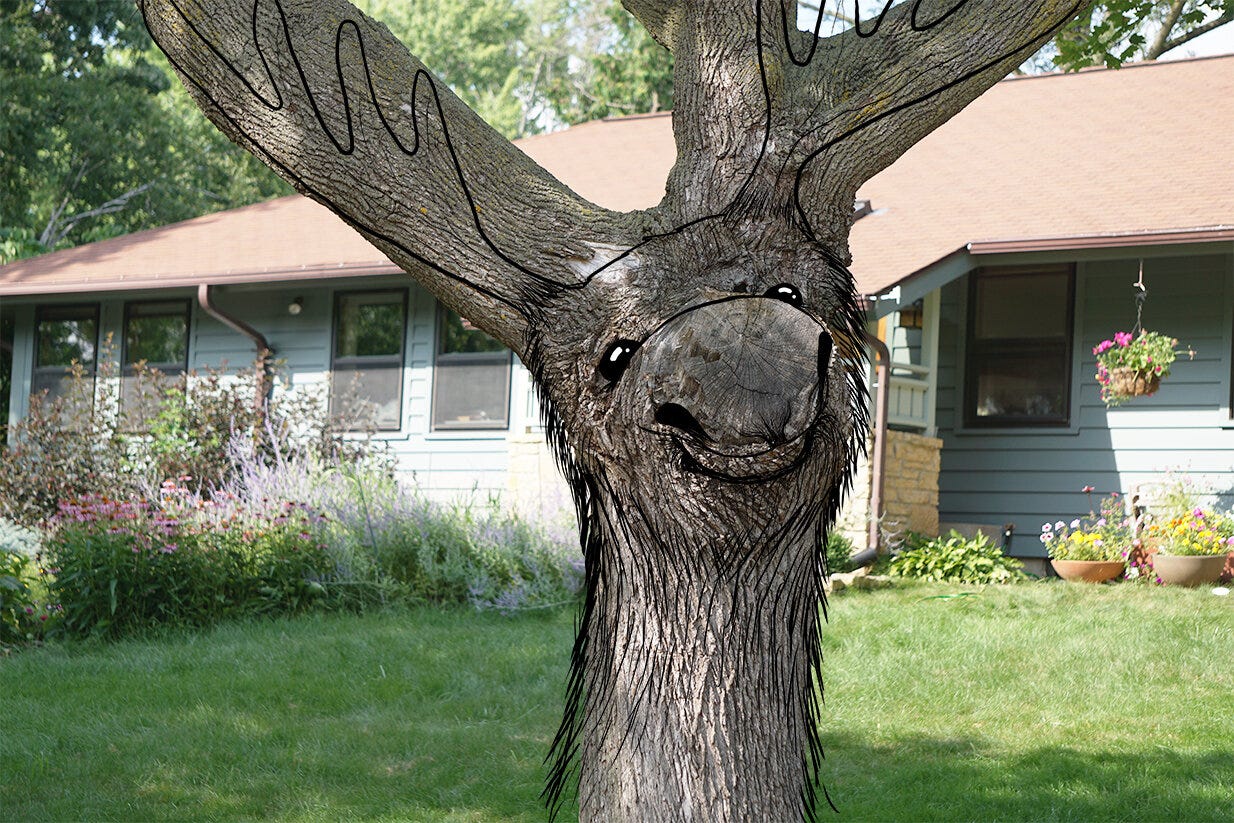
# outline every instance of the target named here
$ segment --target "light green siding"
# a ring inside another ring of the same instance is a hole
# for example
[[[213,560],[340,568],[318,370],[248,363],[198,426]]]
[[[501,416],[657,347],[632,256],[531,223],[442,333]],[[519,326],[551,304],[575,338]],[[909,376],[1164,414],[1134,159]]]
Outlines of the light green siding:
[[[1213,253],[1146,258],[1145,279],[1149,291],[1144,316],[1145,326],[1177,337],[1197,352],[1194,361],[1183,357],[1155,397],[1139,398],[1110,410],[1100,400],[1092,349],[1098,342],[1134,325],[1133,288],[1139,264],[1137,259],[1080,261],[1077,265],[1075,338],[1073,348],[1070,426],[1059,429],[964,430],[962,408],[967,276],[942,288],[938,409],[939,436],[944,440],[940,478],[940,520],[1016,524],[1012,552],[1026,556],[1042,554],[1037,537],[1041,523],[1086,514],[1089,502],[1080,489],[1089,484],[1101,491],[1130,493],[1159,480],[1166,469],[1179,469],[1197,475],[1234,503],[1234,422],[1230,418],[1231,368],[1231,326],[1234,315],[1234,254]]]

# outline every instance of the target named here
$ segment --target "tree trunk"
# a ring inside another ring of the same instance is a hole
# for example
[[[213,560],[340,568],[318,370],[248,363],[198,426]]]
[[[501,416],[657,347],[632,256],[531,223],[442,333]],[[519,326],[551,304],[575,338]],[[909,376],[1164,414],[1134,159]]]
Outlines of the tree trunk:
[[[630,214],[615,214],[580,199],[477,119],[382,27],[339,0],[148,0],[139,4],[156,41],[213,122],[305,193],[335,210],[441,300],[511,347],[531,369],[544,402],[549,439],[576,494],[586,562],[585,602],[547,796],[553,805],[578,771],[581,818],[590,821],[782,821],[814,816],[824,535],[840,504],[867,429],[862,340],[864,317],[845,263],[856,187],[1010,71],[1084,6],[1088,0],[908,2],[823,40],[795,30],[795,4],[773,0],[623,0],[626,6],[675,57],[677,161],[660,207]]]

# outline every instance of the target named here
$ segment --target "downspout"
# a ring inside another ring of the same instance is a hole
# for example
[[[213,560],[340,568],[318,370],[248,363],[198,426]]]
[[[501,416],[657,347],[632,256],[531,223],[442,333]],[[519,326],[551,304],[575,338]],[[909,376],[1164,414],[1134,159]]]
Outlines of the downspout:
[[[272,387],[271,359],[274,350],[263,334],[242,320],[226,314],[213,303],[210,284],[199,284],[197,297],[200,307],[211,317],[237,332],[249,338],[257,349],[257,367],[261,370],[253,405],[260,413],[263,409]]]
[[[854,566],[859,568],[873,563],[879,554],[881,535],[881,525],[884,491],[886,447],[890,393],[890,352],[885,343],[875,335],[867,333],[866,339],[877,357],[876,378],[878,388],[875,412],[873,453],[871,459],[871,475],[870,510],[866,549],[854,555],[852,561]]]

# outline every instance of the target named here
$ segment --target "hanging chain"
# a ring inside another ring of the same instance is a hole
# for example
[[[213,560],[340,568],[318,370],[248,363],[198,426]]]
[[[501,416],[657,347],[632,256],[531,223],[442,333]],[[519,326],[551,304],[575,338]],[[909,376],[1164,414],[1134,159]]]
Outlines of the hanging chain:
[[[1139,276],[1137,283],[1132,284],[1136,291],[1135,295],[1136,309],[1136,322],[1132,334],[1133,337],[1138,337],[1143,330],[1142,325],[1142,312],[1147,293],[1147,290],[1143,280],[1143,259],[1140,259]]]

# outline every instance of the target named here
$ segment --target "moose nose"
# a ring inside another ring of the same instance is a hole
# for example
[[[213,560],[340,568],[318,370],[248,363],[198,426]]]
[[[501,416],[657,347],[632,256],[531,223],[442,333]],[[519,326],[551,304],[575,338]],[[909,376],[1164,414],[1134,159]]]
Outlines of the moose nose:
[[[654,422],[711,448],[723,451],[769,448],[796,439],[815,422],[833,343],[825,328],[802,310],[777,299],[739,298],[700,306],[673,319],[643,343],[639,380],[649,393]]]

